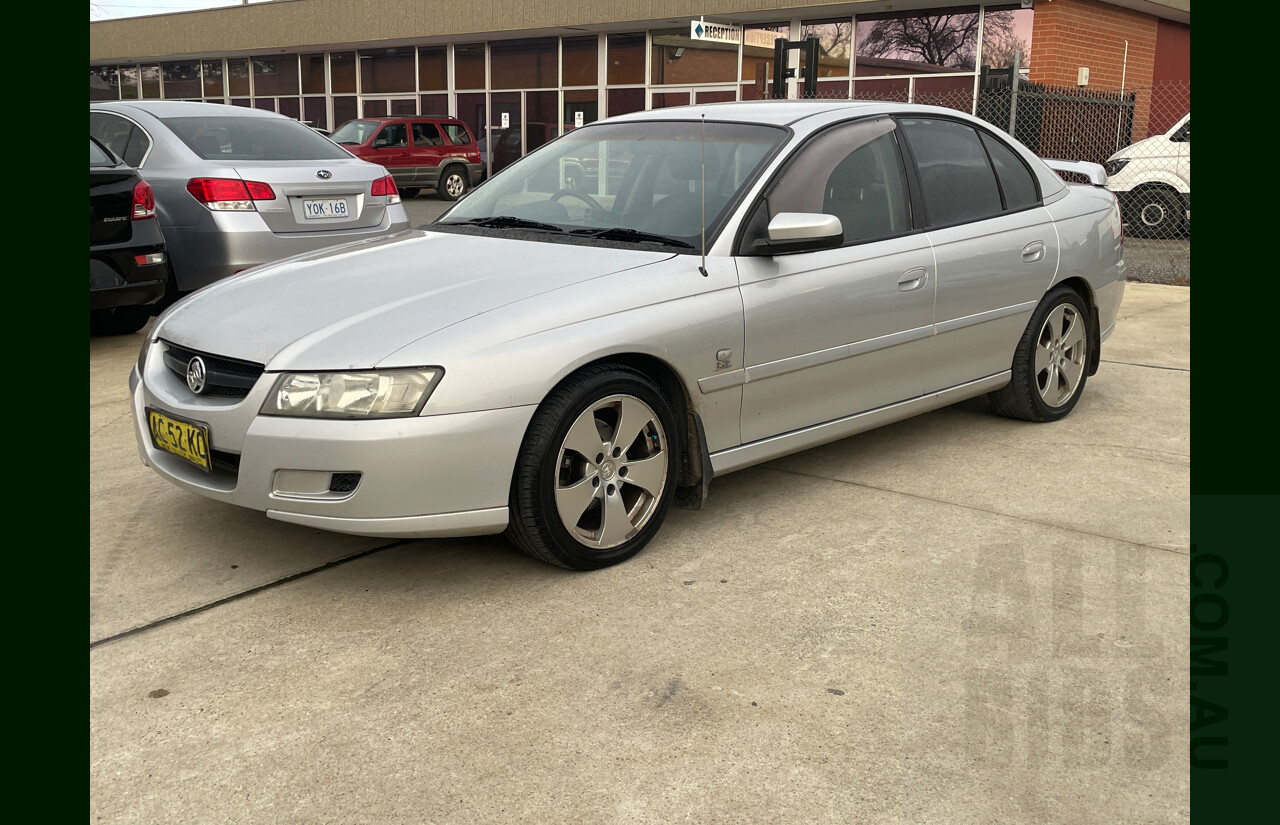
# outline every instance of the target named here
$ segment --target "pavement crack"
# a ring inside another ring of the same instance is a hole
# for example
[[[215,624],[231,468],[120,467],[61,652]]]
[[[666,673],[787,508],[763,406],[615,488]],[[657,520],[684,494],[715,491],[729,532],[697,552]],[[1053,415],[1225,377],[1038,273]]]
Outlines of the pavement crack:
[[[365,557],[409,543],[412,539],[404,539],[380,546],[360,551],[336,560],[271,581],[182,612],[161,618],[90,643],[90,651],[104,645],[143,633],[157,628],[257,594]]]
[[[1190,368],[1181,368],[1131,362],[1116,361],[1105,359],[1099,359],[1102,363],[1131,366],[1169,371],[1190,372]]]
[[[1190,549],[1186,550],[1157,546],[1118,537],[1036,520],[985,508],[964,504],[860,482],[850,481],[791,470],[762,465],[761,469],[784,474],[788,474],[883,492],[1010,519],[1026,523],[1065,531],[1153,550],[1185,556],[1190,556]]]

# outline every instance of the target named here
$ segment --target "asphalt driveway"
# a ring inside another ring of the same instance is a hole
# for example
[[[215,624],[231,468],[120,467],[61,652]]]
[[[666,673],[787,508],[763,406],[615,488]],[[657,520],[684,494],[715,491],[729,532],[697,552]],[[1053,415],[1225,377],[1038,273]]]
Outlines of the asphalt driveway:
[[[596,573],[572,574],[527,559],[496,538],[394,542],[321,533],[181,492],[140,465],[132,433],[126,379],[143,335],[91,339],[90,818],[94,822],[415,823],[742,823],[1157,823],[1189,821],[1187,599],[1190,520],[1190,289],[1129,283],[1118,328],[1073,415],[1054,425],[997,419],[975,400],[718,479],[702,512],[675,511],[656,539],[634,560]]]

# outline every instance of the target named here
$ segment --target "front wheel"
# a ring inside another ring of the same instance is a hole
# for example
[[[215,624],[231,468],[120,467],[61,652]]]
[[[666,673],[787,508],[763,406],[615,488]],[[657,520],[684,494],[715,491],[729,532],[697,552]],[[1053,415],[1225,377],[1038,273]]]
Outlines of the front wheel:
[[[673,412],[656,385],[642,374],[621,365],[599,365],[573,375],[554,390],[534,415],[516,465],[510,497],[511,518],[506,535],[515,545],[536,558],[571,570],[592,570],[619,563],[638,553],[657,533],[674,497],[679,448]]]
[[[453,165],[443,170],[437,189],[437,195],[439,199],[450,201],[457,201],[469,188],[469,174],[459,166]]]
[[[1090,355],[1090,316],[1088,306],[1076,291],[1066,286],[1059,286],[1046,295],[1034,312],[1015,350],[1010,384],[988,395],[997,413],[1007,417],[1039,422],[1056,421],[1068,415],[1079,400],[1087,381]]]

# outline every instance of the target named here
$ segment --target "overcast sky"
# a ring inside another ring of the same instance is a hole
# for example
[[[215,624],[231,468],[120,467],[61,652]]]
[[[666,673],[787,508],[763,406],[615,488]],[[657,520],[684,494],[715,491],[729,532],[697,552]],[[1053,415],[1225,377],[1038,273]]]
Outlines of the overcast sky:
[[[244,0],[90,0],[90,21],[156,14],[162,14],[227,6],[241,5]],[[248,0],[252,2],[261,2],[265,0]]]

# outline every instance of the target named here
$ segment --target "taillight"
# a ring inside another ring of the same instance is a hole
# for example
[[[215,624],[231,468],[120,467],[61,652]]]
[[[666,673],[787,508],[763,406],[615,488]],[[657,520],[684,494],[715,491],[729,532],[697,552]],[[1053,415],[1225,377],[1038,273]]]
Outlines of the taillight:
[[[388,175],[373,182],[371,191],[371,195],[377,197],[390,197],[389,204],[400,203],[400,197],[398,192],[398,188],[392,176]]]
[[[135,186],[133,192],[133,202],[131,220],[137,220],[155,217],[155,205],[152,187],[146,181],[139,181]]]
[[[224,211],[251,211],[255,209],[253,201],[275,200],[275,193],[267,183],[235,179],[209,178],[197,178],[189,180],[186,190],[197,200],[213,210]]]

